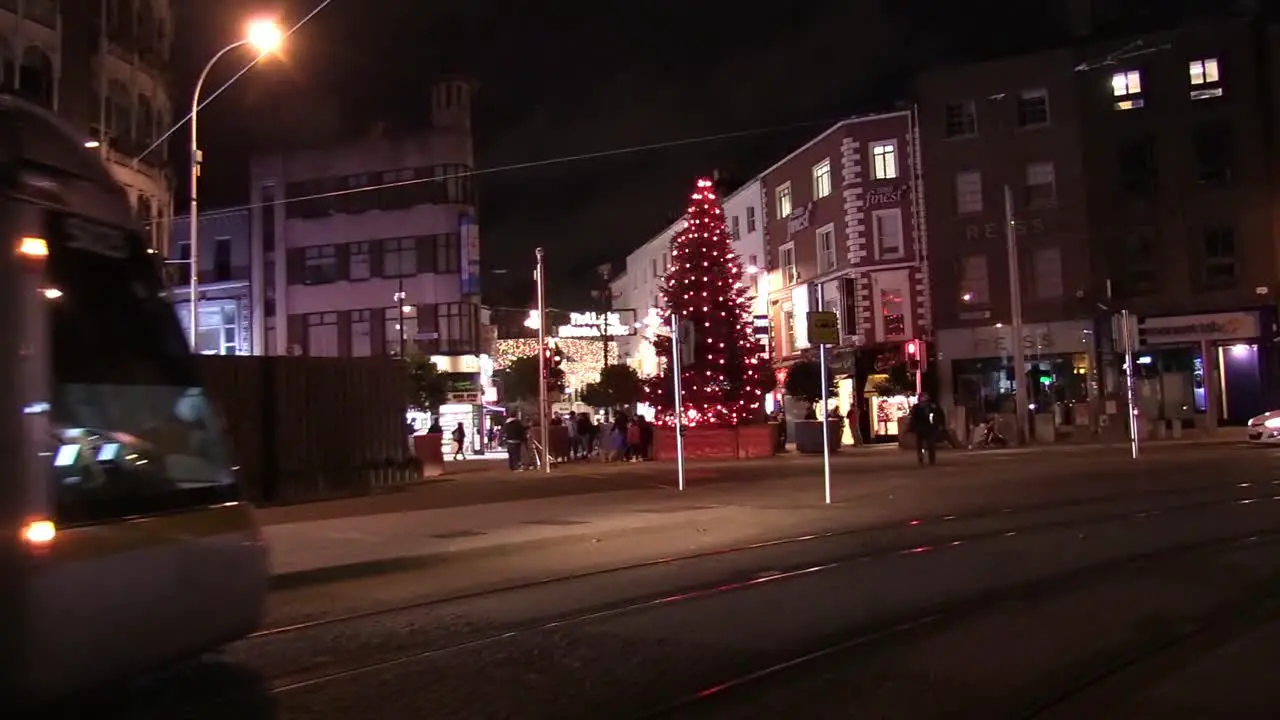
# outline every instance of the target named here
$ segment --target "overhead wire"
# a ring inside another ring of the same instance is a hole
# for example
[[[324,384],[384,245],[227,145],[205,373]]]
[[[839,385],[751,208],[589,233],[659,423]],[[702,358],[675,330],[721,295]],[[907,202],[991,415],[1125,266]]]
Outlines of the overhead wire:
[[[196,106],[196,112],[203,108],[226,90],[240,78],[259,63],[263,57],[259,54],[222,85]],[[141,160],[165,142],[179,129],[191,121],[194,113],[189,112],[185,117],[176,123],[142,152],[134,158],[135,162]],[[321,0],[320,3],[282,35],[281,41],[287,39],[334,0]]]
[[[267,205],[279,205],[388,189],[398,187],[494,174],[618,156],[717,141],[746,137],[809,127],[835,125],[844,119],[818,120],[771,126],[651,143],[509,164],[432,177],[379,183],[366,186],[285,198],[267,203],[251,203],[201,212],[201,217],[230,214]]]

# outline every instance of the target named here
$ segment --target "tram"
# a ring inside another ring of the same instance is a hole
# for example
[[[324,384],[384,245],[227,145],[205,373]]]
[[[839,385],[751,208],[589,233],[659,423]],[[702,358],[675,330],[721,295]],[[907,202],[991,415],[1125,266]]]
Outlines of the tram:
[[[0,95],[0,237],[7,247],[0,254],[0,528],[4,533],[0,570],[0,632],[6,633],[5,689],[36,700],[62,696],[203,654],[255,631],[262,619],[269,580],[268,553],[249,506],[240,496],[223,435],[208,401],[176,314],[163,294],[160,265],[144,241],[125,194],[99,156],[53,114],[16,98]]]

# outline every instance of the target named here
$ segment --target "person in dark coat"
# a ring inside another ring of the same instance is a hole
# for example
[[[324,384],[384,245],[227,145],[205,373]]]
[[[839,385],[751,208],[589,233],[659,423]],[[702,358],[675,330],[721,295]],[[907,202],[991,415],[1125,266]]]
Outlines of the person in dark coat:
[[[945,432],[945,419],[941,407],[934,403],[927,393],[921,393],[918,402],[913,408],[910,415],[911,423],[911,431],[916,435],[917,455],[919,464],[923,466],[927,455],[929,465],[936,465],[937,438]]]
[[[527,438],[527,429],[521,420],[515,416],[511,416],[503,426],[503,438],[507,448],[509,469],[513,471],[519,471],[523,469],[523,451],[525,442]]]

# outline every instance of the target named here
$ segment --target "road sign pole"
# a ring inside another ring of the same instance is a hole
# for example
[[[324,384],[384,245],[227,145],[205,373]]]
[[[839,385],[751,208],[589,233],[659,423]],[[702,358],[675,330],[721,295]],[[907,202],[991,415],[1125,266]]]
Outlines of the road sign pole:
[[[681,374],[685,363],[681,350],[681,328],[678,314],[673,312],[671,316],[672,348],[673,402],[675,417],[675,426],[677,457],[678,489],[684,492],[685,486],[684,452],[683,443],[682,408]]]
[[[836,313],[825,311],[811,311],[806,316],[809,339],[818,345],[820,370],[820,389],[821,407],[820,412],[816,414],[821,424],[823,442],[824,496],[826,504],[832,503],[832,495],[830,445],[830,424],[828,418],[829,384],[826,357],[827,345],[838,344],[838,317]],[[818,285],[818,307],[825,307],[825,294],[823,286]]]
[[[1140,446],[1135,384],[1136,369],[1133,351],[1133,337],[1134,331],[1132,317],[1128,310],[1122,310],[1120,316],[1123,335],[1123,346],[1125,361],[1128,426],[1131,437],[1131,452],[1133,459],[1140,459]]]

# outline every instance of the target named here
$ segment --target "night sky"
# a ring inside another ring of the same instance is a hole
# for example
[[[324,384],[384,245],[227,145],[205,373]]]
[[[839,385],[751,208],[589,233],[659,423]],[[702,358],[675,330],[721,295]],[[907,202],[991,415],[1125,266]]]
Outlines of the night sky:
[[[534,246],[547,247],[552,305],[584,304],[588,288],[568,280],[608,260],[619,260],[681,214],[694,177],[716,170],[745,181],[846,114],[888,109],[909,96],[911,75],[930,65],[1034,48],[1062,40],[1064,23],[1055,3],[1014,0],[838,0],[788,3],[652,0],[643,3],[499,2],[480,0],[335,0],[289,39],[284,57],[254,69],[201,112],[201,139],[205,152],[203,203],[208,207],[237,205],[247,200],[247,157],[254,151],[338,141],[368,132],[377,124],[409,129],[426,121],[431,79],[441,73],[464,73],[479,82],[475,127],[483,245],[487,269],[508,271],[487,277],[486,302],[526,306]],[[188,105],[195,74],[214,52],[237,37],[246,18],[265,13],[293,24],[321,0],[179,2],[175,107]],[[735,137],[582,160],[558,159],[732,133]],[[239,54],[221,61],[206,84],[206,93],[228,80],[248,58]],[[529,169],[502,169],[523,163],[545,163]],[[180,135],[173,157],[186,157]],[[1195,4],[1184,0],[1163,0],[1159,5]]]

